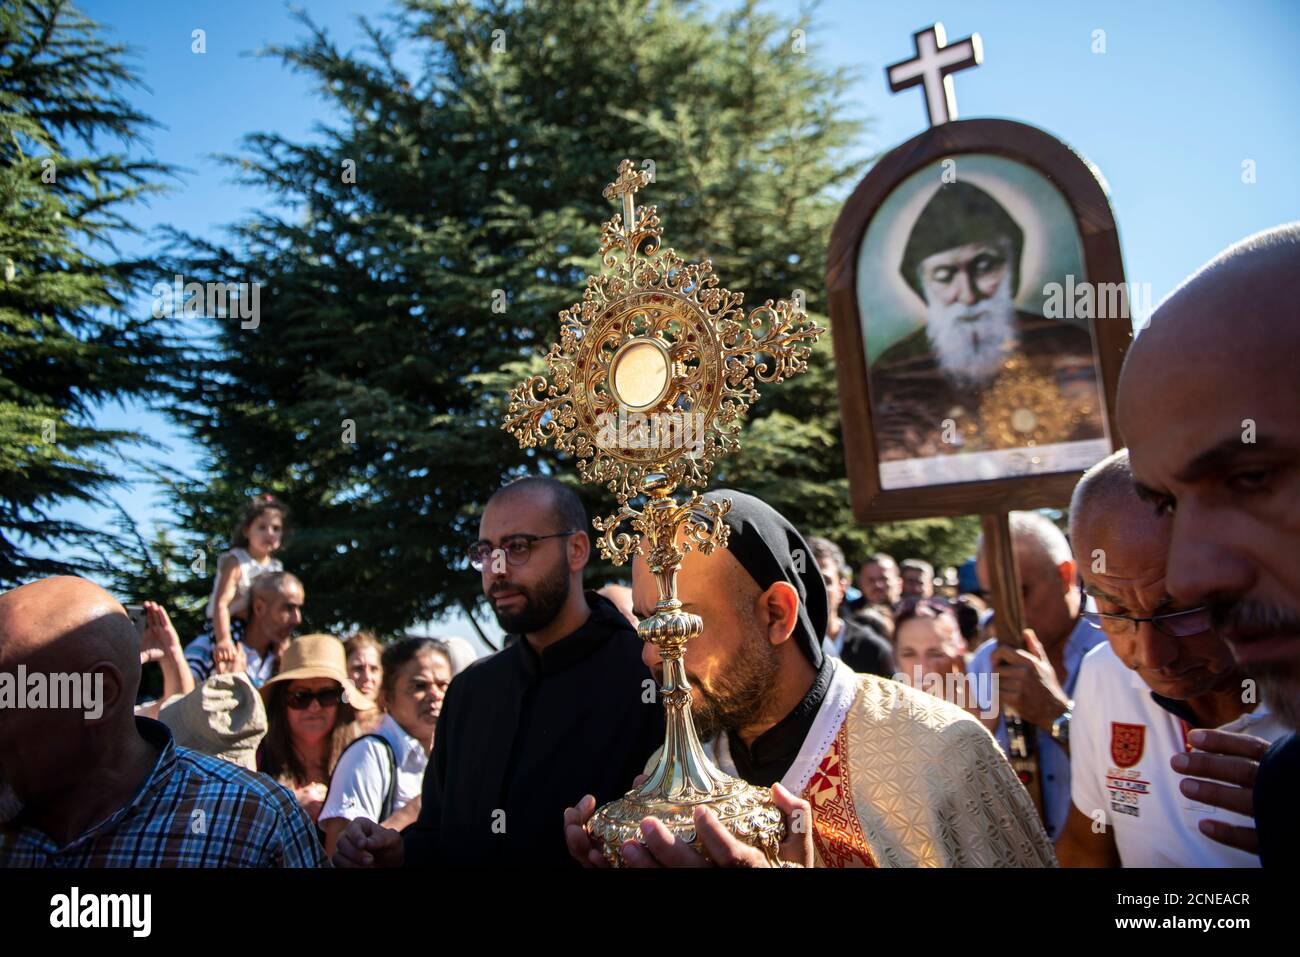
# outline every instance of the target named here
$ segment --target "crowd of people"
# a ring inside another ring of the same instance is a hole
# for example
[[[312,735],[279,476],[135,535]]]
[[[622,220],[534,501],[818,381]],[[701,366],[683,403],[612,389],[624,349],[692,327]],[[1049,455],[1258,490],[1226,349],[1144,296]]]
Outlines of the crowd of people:
[[[871,555],[853,575],[836,543],[804,534],[766,502],[732,489],[704,496],[727,501],[728,548],[684,556],[678,597],[705,625],[685,652],[693,721],[713,763],[765,790],[791,822],[781,860],[807,866],[1279,866],[1297,849],[1296,802],[1300,787],[1300,440],[1297,299],[1300,288],[1300,228],[1289,226],[1243,241],[1197,272],[1162,304],[1130,351],[1119,386],[1119,420],[1127,445],[1083,474],[1070,501],[1068,534],[1040,513],[1013,512],[1010,523],[1026,628],[1019,641],[998,641],[998,621],[984,601],[991,558],[981,540],[974,561],[980,588],[959,593],[926,562]],[[184,648],[163,607],[148,603],[140,631],[109,593],[82,578],[45,578],[0,595],[0,672],[95,675],[104,685],[100,715],[57,709],[13,710],[0,725],[0,864],[11,866],[609,866],[610,856],[586,827],[597,807],[622,795],[639,775],[662,772],[664,663],[635,626],[654,614],[659,591],[643,554],[633,560],[630,585],[589,592],[583,578],[593,549],[587,512],[568,486],[551,478],[524,477],[488,496],[468,559],[508,642],[481,660],[461,640],[296,634],[307,597],[302,582],[277,560],[289,509],[270,495],[250,503],[217,570],[204,633]],[[620,851],[625,866],[759,866],[773,862],[698,808],[694,846],[652,817]],[[1008,763],[1008,711],[1031,729],[1040,774],[1039,807]],[[163,697],[136,703],[142,665],[153,660],[163,671]]]

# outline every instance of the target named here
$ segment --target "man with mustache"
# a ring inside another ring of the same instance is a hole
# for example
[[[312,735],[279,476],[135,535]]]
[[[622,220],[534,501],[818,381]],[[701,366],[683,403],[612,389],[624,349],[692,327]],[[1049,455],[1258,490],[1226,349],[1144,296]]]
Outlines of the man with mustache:
[[[1082,326],[1018,311],[1015,300],[1019,291],[1023,230],[989,193],[968,182],[942,184],[922,209],[909,237],[900,267],[901,277],[925,304],[926,325],[895,343],[872,362],[870,378],[873,416],[882,462],[1002,447],[997,437],[1002,430],[986,419],[983,401],[1013,359],[1021,360],[1016,375],[1025,372],[1088,412],[1064,434],[1049,438],[1051,442],[1102,438],[1100,403],[1089,332]]]
[[[879,617],[885,619],[886,624],[892,626],[894,611],[901,597],[901,581],[897,564],[890,555],[879,553],[869,557],[860,567],[857,580],[860,595],[855,599],[845,601],[843,607],[851,616],[865,624],[872,624],[872,618]],[[882,631],[886,638],[890,637],[889,633]]]
[[[301,625],[306,593],[301,582],[294,574],[284,571],[263,573],[252,581],[248,611],[249,616],[244,635],[238,643],[243,670],[255,687],[260,688],[278,672],[281,655],[288,646],[296,629]],[[201,684],[213,673],[229,673],[234,666],[214,662],[212,637],[204,634],[185,647],[185,657],[196,683]]]
[[[754,496],[722,489],[703,498],[728,501],[729,545],[706,556],[694,550],[684,555],[677,592],[684,608],[702,617],[705,632],[688,644],[685,657],[694,723],[713,761],[724,771],[773,792],[774,803],[793,821],[802,807],[811,807],[813,850],[803,847],[796,827],[783,851],[827,867],[1000,866],[1050,866],[1055,860],[1029,797],[983,725],[958,707],[878,675],[859,675],[821,649],[828,612],[826,589],[805,539],[784,517]],[[674,838],[658,821],[643,823],[644,847],[629,841],[620,851],[631,866],[703,866],[708,862],[690,846]],[[713,859],[741,866],[762,866],[762,854],[720,833],[717,821],[703,812],[695,820]],[[576,860],[600,867],[604,860],[583,828],[599,802],[589,795],[565,813],[565,836]],[[633,589],[638,617],[651,616],[659,596],[644,555],[633,564]],[[661,678],[662,665],[654,644],[645,644],[644,660]]]
[[[1119,383],[1118,423],[1128,444],[1138,495],[1172,522],[1166,583],[1170,596],[1185,606],[1208,604],[1215,627],[1249,675],[1258,680],[1271,709],[1293,729],[1300,724],[1300,414],[1300,314],[1300,223],[1291,223],[1245,239],[1208,263],[1161,303],[1129,352]],[[1175,757],[1175,768],[1193,777],[1181,785],[1188,798],[1255,816],[1256,831],[1216,823],[1203,825],[1214,839],[1250,850],[1257,844],[1264,867],[1289,865],[1300,852],[1300,747],[1294,734],[1274,744],[1266,756],[1260,742],[1215,732],[1204,732],[1196,753]]]
[[[1070,506],[1071,541],[1087,593],[1096,601],[1099,613],[1089,613],[1109,639],[1083,658],[1069,733],[1072,807],[1056,852],[1063,866],[1183,867],[1258,867],[1256,855],[1209,840],[1197,826],[1213,809],[1183,797],[1170,758],[1188,752],[1191,730],[1213,728],[1275,741],[1287,728],[1249,693],[1245,675],[1225,642],[1211,629],[1209,611],[1203,606],[1190,608],[1170,600],[1164,580],[1172,522],[1158,515],[1135,495],[1126,450],[1120,450],[1086,472],[1075,489]],[[1217,815],[1228,825],[1250,827],[1250,819],[1232,813]]]
[[[571,866],[559,825],[564,809],[583,793],[595,793],[605,802],[623,794],[663,737],[663,715],[633,627],[610,601],[582,587],[583,572],[591,553],[586,511],[572,489],[554,479],[530,476],[506,486],[488,500],[469,557],[508,641],[499,653],[477,661],[453,679],[446,692],[423,788],[421,812],[417,822],[401,834],[363,818],[351,821],[339,840],[334,861],[340,866],[452,865]]]

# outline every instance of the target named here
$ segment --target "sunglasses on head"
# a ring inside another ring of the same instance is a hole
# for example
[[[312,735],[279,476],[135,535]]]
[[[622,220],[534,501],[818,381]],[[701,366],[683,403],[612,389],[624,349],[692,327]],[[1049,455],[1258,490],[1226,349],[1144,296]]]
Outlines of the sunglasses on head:
[[[304,710],[310,707],[312,701],[316,700],[323,709],[338,706],[342,700],[342,690],[336,687],[324,689],[314,692],[301,690],[291,691],[286,694],[286,705],[293,710]]]

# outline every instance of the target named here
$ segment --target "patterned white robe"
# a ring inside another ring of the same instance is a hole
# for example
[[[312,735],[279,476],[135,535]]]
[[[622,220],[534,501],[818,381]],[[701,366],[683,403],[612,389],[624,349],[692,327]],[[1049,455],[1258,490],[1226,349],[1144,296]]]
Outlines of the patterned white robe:
[[[808,799],[813,811],[816,865],[827,867],[1055,867],[1055,855],[1031,799],[986,728],[966,711],[941,699],[891,680],[856,673],[837,660],[831,686],[796,760],[781,781],[787,789]],[[707,745],[711,758],[726,773],[737,774],[725,733]]]

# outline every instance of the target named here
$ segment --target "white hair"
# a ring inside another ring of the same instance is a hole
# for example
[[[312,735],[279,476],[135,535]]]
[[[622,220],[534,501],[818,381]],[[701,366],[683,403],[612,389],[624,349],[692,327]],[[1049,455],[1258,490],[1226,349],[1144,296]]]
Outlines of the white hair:
[[[1017,348],[1016,310],[1011,288],[1011,271],[1007,270],[992,297],[972,305],[958,301],[948,305],[927,298],[927,333],[940,368],[948,378],[984,387],[1002,370],[1009,354]]]
[[[1050,519],[1038,512],[1012,511],[1008,517],[1013,545],[1018,545],[1026,541],[1031,543],[1050,559],[1055,566],[1065,562],[1073,562],[1073,554],[1067,539],[1061,531]],[[982,532],[977,543],[977,553],[984,552],[984,540]]]

